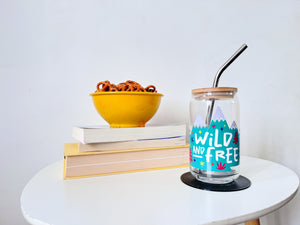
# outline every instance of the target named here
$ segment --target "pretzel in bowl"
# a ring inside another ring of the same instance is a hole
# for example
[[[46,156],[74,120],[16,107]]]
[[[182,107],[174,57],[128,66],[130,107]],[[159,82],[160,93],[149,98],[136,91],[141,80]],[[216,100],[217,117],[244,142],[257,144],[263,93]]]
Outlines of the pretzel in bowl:
[[[154,85],[150,85],[145,88],[141,85],[138,83],[134,81],[128,80],[125,82],[120,83],[116,85],[111,83],[109,82],[111,81],[105,80],[107,81],[102,81],[97,84],[97,90],[94,92],[115,92],[119,91],[136,92],[148,92],[157,93],[156,87]]]

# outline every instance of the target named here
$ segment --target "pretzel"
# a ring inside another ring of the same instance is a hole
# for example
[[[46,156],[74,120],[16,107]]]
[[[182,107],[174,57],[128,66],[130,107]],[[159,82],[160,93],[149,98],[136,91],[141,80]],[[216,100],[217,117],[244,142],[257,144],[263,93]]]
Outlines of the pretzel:
[[[148,86],[144,89],[148,92],[155,92],[156,94],[157,90],[156,92],[156,87],[154,85],[150,85]]]
[[[100,82],[98,83],[96,87],[97,87],[97,91],[99,92],[104,91],[108,91],[110,86],[110,83],[107,79],[106,81]],[[100,86],[102,85],[102,87],[100,90]]]
[[[125,83],[119,83],[117,86],[118,91],[126,91],[126,90],[128,87],[129,86]]]
[[[111,84],[109,87],[109,91],[118,91],[118,89],[116,85],[115,84]]]
[[[125,82],[120,83],[116,85],[111,83],[109,83],[111,82],[107,80],[105,81],[99,82],[96,87],[97,87],[97,90],[94,92],[115,92],[119,91],[136,92],[148,92],[157,93],[156,88],[154,85],[150,85],[145,88],[137,82],[130,80],[128,80]]]

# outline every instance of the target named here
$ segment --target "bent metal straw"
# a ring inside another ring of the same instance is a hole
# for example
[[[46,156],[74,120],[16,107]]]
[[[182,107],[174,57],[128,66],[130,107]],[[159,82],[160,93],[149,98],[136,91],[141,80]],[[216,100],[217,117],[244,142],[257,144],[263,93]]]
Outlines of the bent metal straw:
[[[213,87],[217,87],[218,85],[219,80],[221,75],[230,64],[248,47],[246,44],[243,44],[226,62],[222,65],[215,76],[213,84]],[[208,127],[210,124],[215,100],[213,99],[209,101],[208,110],[205,123]]]

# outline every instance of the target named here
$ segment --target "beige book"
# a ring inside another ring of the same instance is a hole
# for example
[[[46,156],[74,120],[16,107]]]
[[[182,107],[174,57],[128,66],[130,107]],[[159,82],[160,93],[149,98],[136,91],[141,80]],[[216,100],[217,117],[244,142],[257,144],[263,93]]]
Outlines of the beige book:
[[[172,147],[150,148],[146,149],[124,150],[118,150],[94,152],[86,153],[88,152],[80,153],[78,150],[78,143],[67,143],[65,146],[64,169],[64,179],[92,176],[104,175],[128,172],[132,172],[148,170],[168,168],[188,166],[189,162],[189,147],[188,145]]]

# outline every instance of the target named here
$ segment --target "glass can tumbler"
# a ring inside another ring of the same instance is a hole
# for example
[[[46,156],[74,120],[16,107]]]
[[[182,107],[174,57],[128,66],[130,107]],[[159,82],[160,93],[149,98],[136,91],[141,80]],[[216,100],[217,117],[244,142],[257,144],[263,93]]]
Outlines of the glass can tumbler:
[[[217,184],[223,184],[231,182],[238,178],[239,174],[240,155],[239,114],[239,104],[237,96],[237,88],[231,87],[216,87],[214,88],[201,88],[192,90],[192,97],[190,103],[189,139],[190,145],[190,172],[197,180],[208,183]]]

